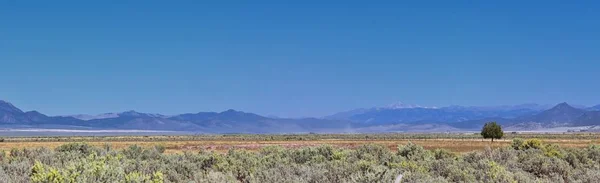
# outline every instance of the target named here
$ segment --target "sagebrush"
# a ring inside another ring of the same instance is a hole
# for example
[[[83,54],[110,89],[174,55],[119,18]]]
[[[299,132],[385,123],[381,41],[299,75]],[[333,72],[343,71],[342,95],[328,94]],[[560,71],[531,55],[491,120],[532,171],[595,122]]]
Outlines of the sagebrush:
[[[551,144],[544,144],[535,139],[527,140],[515,139],[510,147],[458,154],[441,149],[427,150],[422,147],[411,143],[399,146],[396,152],[383,146],[371,144],[352,149],[338,148],[329,145],[292,149],[275,146],[266,147],[256,151],[232,149],[225,153],[203,151],[178,154],[164,154],[165,147],[144,148],[133,146],[119,150],[112,149],[108,144],[103,147],[94,147],[84,143],[69,143],[52,150],[46,148],[16,149],[0,154],[0,182],[16,183],[21,182],[153,182],[316,182],[393,182],[398,175],[403,175],[402,182],[597,182],[600,178],[600,146],[594,145],[582,149],[564,148]]]

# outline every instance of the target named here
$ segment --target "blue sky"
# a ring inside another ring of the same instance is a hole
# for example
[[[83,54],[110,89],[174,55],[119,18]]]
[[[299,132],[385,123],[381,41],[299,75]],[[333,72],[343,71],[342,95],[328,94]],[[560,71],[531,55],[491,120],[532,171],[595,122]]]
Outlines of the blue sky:
[[[417,2],[383,1],[368,3],[364,1],[300,1],[293,3],[282,1],[219,1],[215,3],[204,1],[17,1],[0,1],[0,99],[10,101],[25,110],[37,110],[47,114],[97,113],[130,110],[170,114],[205,111],[222,111],[230,108],[262,114],[288,117],[319,116],[354,108],[376,106],[399,101],[427,106],[464,105],[489,105],[531,103],[555,104],[564,101],[575,104],[592,105],[600,103],[598,79],[600,66],[600,4],[594,1],[421,1]]]

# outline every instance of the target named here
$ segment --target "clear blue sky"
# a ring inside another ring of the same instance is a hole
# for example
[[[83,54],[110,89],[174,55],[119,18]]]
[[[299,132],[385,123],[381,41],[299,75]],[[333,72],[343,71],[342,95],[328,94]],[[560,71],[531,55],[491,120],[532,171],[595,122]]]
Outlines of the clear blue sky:
[[[0,1],[0,99],[7,100],[26,110],[34,110],[53,115],[64,114],[114,112],[132,109],[139,111],[169,114],[205,111],[222,111],[230,108],[262,114],[292,117],[305,116],[320,116],[348,109],[376,106],[399,101],[427,106],[464,105],[488,105],[530,103],[554,104],[565,101],[576,104],[591,105],[600,103],[600,4],[595,1],[435,1],[420,1],[413,3],[402,1],[321,1],[218,1],[212,4],[205,1],[26,1]]]

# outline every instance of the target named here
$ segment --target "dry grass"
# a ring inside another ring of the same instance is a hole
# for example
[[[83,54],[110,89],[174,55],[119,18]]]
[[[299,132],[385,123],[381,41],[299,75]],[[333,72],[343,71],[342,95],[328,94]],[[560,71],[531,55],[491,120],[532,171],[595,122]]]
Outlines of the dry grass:
[[[134,145],[145,147],[151,147],[157,145],[161,145],[167,148],[166,153],[178,153],[186,151],[194,151],[207,150],[211,151],[224,152],[232,148],[238,148],[250,150],[257,150],[266,146],[280,146],[288,148],[297,148],[327,144],[340,147],[353,148],[369,143],[381,144],[393,150],[396,150],[397,145],[403,145],[412,142],[422,146],[427,149],[433,149],[440,148],[461,153],[485,149],[487,147],[496,148],[510,145],[510,140],[497,140],[493,143],[488,140],[464,139],[422,139],[400,140],[346,140],[328,139],[326,140],[290,141],[271,141],[213,140],[191,141],[158,141],[154,142],[150,141],[94,141],[86,142],[92,145],[100,147],[109,144],[114,148],[119,149]],[[35,148],[40,147],[55,148],[61,145],[70,142],[0,142],[0,150],[8,151],[13,148]],[[600,140],[552,139],[543,139],[544,142],[557,144],[563,147],[583,148],[593,144],[599,144]]]

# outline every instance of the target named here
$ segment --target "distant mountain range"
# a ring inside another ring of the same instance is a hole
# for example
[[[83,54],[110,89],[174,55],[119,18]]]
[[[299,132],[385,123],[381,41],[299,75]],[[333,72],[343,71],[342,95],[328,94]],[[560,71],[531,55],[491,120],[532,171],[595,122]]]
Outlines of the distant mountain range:
[[[379,126],[380,129],[388,125],[393,130],[394,125],[401,124],[423,125],[424,124],[447,125],[449,131],[453,131],[457,129],[468,130],[478,130],[485,122],[495,121],[503,125],[506,129],[517,131],[542,130],[564,127],[578,127],[589,126],[591,129],[600,124],[600,105],[587,108],[583,106],[579,108],[574,107],[566,103],[560,103],[555,106],[532,104],[525,104],[517,105],[468,107],[462,106],[453,106],[437,108],[411,107],[398,108],[382,107],[377,107],[366,109],[353,110],[339,113],[325,117],[327,119],[347,120],[352,121],[359,126]]]
[[[418,122],[452,123],[487,118],[499,117],[500,118],[513,118],[530,114],[534,114],[553,106],[533,104],[523,104],[513,106],[484,106],[480,107],[472,106],[467,107],[463,106],[435,107],[422,107],[414,105],[402,105],[403,107],[394,107],[395,105],[391,105],[384,107],[375,107],[368,109],[362,109],[352,110],[331,115],[324,118],[329,119],[348,120],[358,122],[364,124],[378,124],[395,123]]]
[[[539,130],[562,127],[572,127],[591,126],[600,125],[600,116],[594,115],[598,111],[589,111],[584,109],[576,108],[566,103],[560,103],[553,107],[552,108],[528,115],[524,115],[512,118],[503,117],[495,118],[487,118],[463,122],[452,125],[458,127],[467,128],[476,126],[476,124],[482,125],[487,121],[495,121],[507,127],[508,130],[524,131],[525,130]]]
[[[352,127],[346,121],[309,118],[296,119],[274,118],[270,118],[251,113],[247,113],[234,110],[229,110],[221,112],[202,112],[191,114],[184,114],[169,116],[158,114],[141,113],[134,111],[129,111],[118,113],[108,113],[97,115],[47,116],[36,111],[24,112],[10,103],[0,100],[0,128],[8,129],[21,128],[41,128],[64,129],[117,129],[175,131],[190,131],[202,133],[296,133],[319,132],[342,132]]]
[[[553,107],[548,105],[529,104],[498,106],[484,106],[480,107],[468,106],[428,107],[398,103],[381,107],[357,109],[338,113],[322,118],[311,118],[293,119],[261,116],[256,114],[233,110],[229,110],[221,112],[203,112],[174,115],[170,116],[129,111],[118,113],[107,113],[96,115],[48,116],[36,111],[25,112],[8,102],[0,100],[0,128],[8,129],[23,128],[80,129],[115,129],[175,131],[182,131],[204,133],[305,133],[309,132],[330,133],[361,132],[428,132],[467,131],[478,130],[485,122],[496,121],[502,125],[508,130],[520,131],[527,130],[540,130],[558,128],[583,127],[597,128],[600,124],[600,105],[592,107],[574,107],[566,103],[561,103]]]

